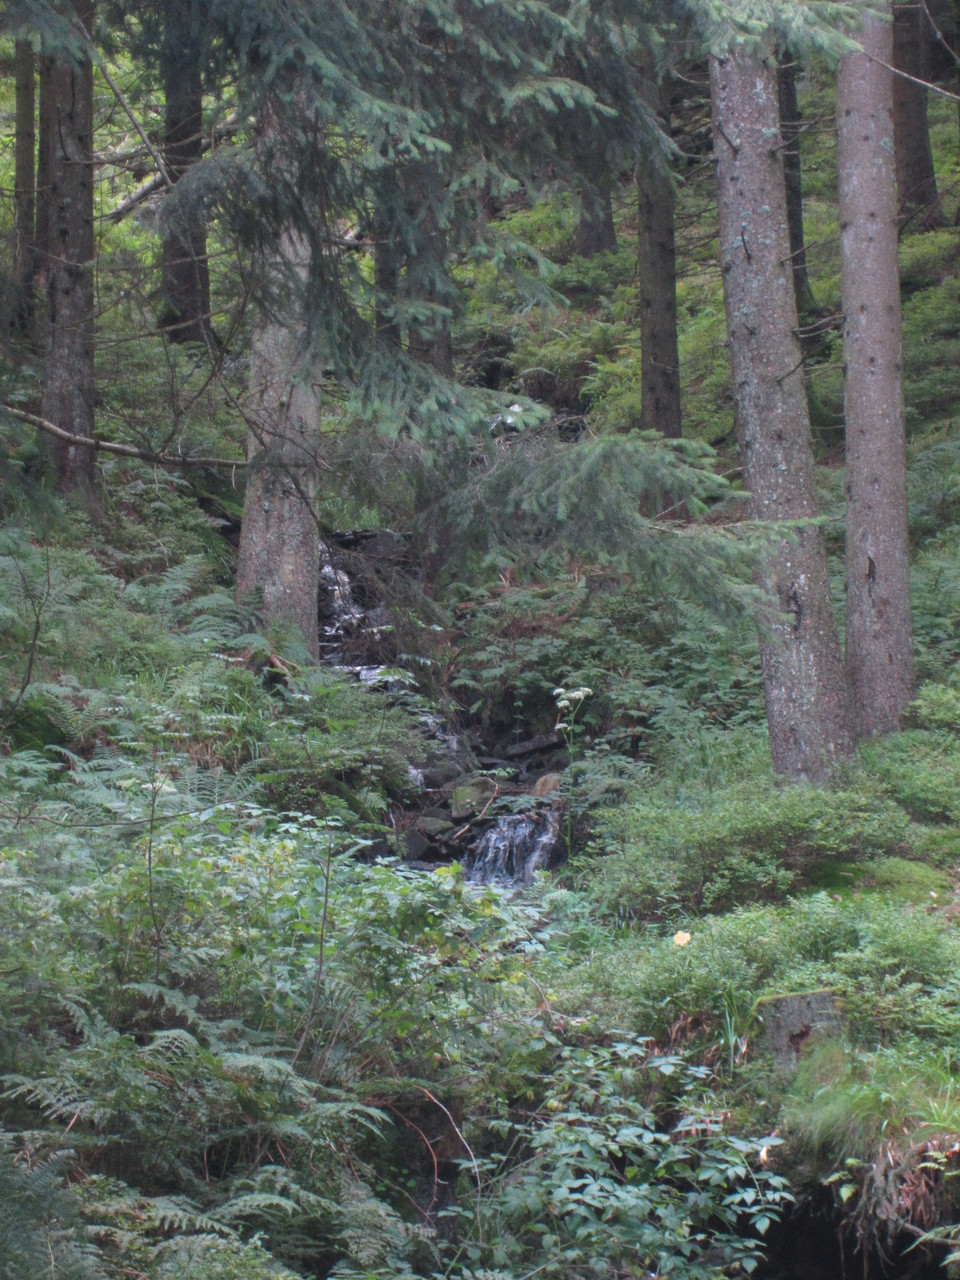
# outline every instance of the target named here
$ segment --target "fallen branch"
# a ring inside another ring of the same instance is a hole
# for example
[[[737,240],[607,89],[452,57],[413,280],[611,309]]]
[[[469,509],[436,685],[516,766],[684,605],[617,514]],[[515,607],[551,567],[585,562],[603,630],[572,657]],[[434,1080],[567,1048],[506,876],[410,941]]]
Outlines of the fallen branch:
[[[191,466],[224,467],[235,469],[246,468],[247,460],[205,456],[192,456],[151,451],[120,443],[74,435],[39,416],[17,408],[0,400],[0,411],[74,447],[86,448],[119,456],[146,461],[155,465],[176,467]]]

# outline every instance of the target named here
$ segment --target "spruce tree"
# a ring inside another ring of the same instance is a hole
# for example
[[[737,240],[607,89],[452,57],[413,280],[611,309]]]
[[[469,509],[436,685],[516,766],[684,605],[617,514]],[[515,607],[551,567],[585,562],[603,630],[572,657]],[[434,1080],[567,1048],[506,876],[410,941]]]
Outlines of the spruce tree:
[[[40,194],[46,202],[46,243],[40,246],[46,265],[48,313],[42,417],[72,436],[90,438],[94,436],[96,391],[94,317],[93,70],[90,56],[81,39],[74,51],[52,56],[45,82],[46,96],[42,109],[48,114],[41,140],[47,148],[45,167],[50,186]],[[53,452],[60,490],[76,494],[92,510],[98,509],[94,478],[94,452],[89,448],[58,441]],[[79,33],[92,33],[94,12],[92,0],[73,0],[71,16]]]
[[[772,44],[759,51],[736,46],[711,61],[710,73],[719,198],[720,253],[741,458],[755,519],[776,522],[799,522],[791,533],[786,531],[762,558],[760,578],[769,606],[760,636],[764,689],[774,770],[795,779],[822,780],[850,749],[843,675],[821,532],[814,522],[818,514],[811,435],[805,394],[789,248],[786,199],[780,144],[776,64]]]
[[[846,439],[846,662],[853,726],[862,737],[897,729],[913,693],[913,663],[909,581],[909,553],[896,186],[893,145],[892,31],[890,21],[866,16],[859,38],[863,51],[849,54],[841,60],[838,84],[838,176],[844,321],[844,368]]]

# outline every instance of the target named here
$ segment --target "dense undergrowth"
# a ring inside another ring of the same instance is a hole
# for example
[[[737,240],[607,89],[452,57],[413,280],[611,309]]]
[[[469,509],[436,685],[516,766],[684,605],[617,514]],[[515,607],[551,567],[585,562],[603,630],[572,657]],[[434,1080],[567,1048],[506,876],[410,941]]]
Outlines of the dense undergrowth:
[[[865,747],[829,791],[779,786],[770,774],[750,600],[750,532],[739,528],[719,279],[709,265],[709,173],[695,168],[682,189],[686,269],[680,290],[687,443],[684,454],[619,435],[639,414],[633,196],[625,185],[617,212],[620,251],[589,263],[572,255],[576,210],[561,196],[504,215],[508,230],[553,257],[565,309],[521,306],[483,268],[463,267],[469,302],[456,338],[460,367],[487,375],[494,351],[505,390],[547,401],[546,425],[429,447],[365,438],[367,468],[350,475],[350,424],[331,409],[329,521],[401,526],[416,570],[398,582],[393,657],[422,679],[377,691],[334,669],[310,669],[294,635],[260,635],[231,597],[232,550],[221,532],[240,508],[230,480],[112,461],[102,469],[108,521],[89,526],[47,492],[36,440],[4,425],[0,584],[0,1274],[232,1280],[275,1276],[524,1278],[668,1274],[695,1280],[754,1268],[769,1230],[791,1202],[826,1184],[854,1242],[893,1253],[921,1233],[955,1234],[960,1102],[955,1045],[960,1031],[960,437],[956,413],[958,243],[952,230],[903,237],[907,392],[910,414],[914,613],[920,686],[908,730]],[[414,793],[438,703],[498,748],[556,725],[558,689],[587,689],[562,743],[569,864],[516,901],[465,883],[457,867],[415,872],[384,855],[384,833]],[[202,357],[143,340],[103,347],[104,411],[112,433],[150,440],[174,404],[199,439],[222,445],[238,425],[204,381]],[[842,542],[838,334],[810,357],[828,531],[836,551]],[[815,294],[825,311],[839,309],[830,146],[813,133],[806,213]],[[769,1041],[783,997],[824,993],[833,1015],[784,1071]],[[134,305],[126,287],[151,249],[131,222],[111,242],[102,327],[116,337]],[[658,489],[706,521],[654,530],[635,497]],[[945,171],[957,149],[944,106],[933,135]],[[29,397],[29,368],[5,373],[4,393]],[[607,485],[606,524],[585,498]],[[217,266],[214,295],[230,298],[228,267]],[[807,86],[814,115],[826,89]],[[242,384],[242,359],[224,373]]]

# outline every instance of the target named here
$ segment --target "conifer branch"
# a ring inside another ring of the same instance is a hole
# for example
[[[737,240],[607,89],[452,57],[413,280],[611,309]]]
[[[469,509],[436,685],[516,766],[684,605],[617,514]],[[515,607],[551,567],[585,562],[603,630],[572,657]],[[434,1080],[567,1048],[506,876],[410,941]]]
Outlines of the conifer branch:
[[[191,466],[224,467],[234,469],[247,468],[247,460],[207,456],[193,456],[145,450],[118,442],[107,441],[75,435],[39,416],[17,408],[4,401],[0,401],[0,410],[14,418],[75,447],[86,448],[119,456],[145,461],[155,465],[176,467]]]

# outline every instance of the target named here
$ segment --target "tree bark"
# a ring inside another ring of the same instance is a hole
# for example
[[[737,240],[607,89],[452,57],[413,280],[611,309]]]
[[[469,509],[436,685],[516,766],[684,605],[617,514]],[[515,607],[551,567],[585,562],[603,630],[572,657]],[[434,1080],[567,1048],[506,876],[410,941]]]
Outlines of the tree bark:
[[[892,88],[895,156],[899,216],[903,224],[916,218],[919,229],[931,229],[945,225],[933,162],[927,115],[928,93],[924,86],[902,76],[894,76]],[[928,78],[929,21],[919,0],[894,5],[892,51],[888,48],[888,63],[920,80]]]
[[[85,55],[75,62],[55,57],[49,75],[49,119],[48,144],[49,183],[47,269],[49,307],[42,417],[74,436],[94,436],[95,375],[94,354],[93,105],[92,63]],[[60,441],[52,450],[60,491],[78,494],[92,509],[96,509],[94,451]],[[74,11],[86,31],[92,30],[93,6],[90,0],[75,0]]]
[[[798,311],[810,313],[817,309],[808,276],[803,223],[802,178],[800,143],[800,116],[796,84],[796,64],[791,53],[787,51],[778,59],[779,108],[789,236],[794,287]]]
[[[17,295],[13,328],[22,335],[31,334],[33,327],[33,244],[35,228],[36,139],[35,118],[36,113],[35,58],[32,46],[26,41],[15,41],[15,127],[14,264]]]
[[[638,169],[639,228],[638,259],[641,310],[640,321],[641,368],[641,427],[645,430],[657,430],[668,438],[680,438],[682,426],[679,367],[676,286],[675,195],[665,156],[647,158]]]
[[[914,675],[909,587],[907,500],[896,189],[893,155],[893,77],[883,64],[891,63],[891,25],[872,17],[864,21],[860,39],[864,51],[841,59],[838,86],[838,176],[843,301],[847,487],[846,546],[847,609],[846,664],[853,729],[862,737],[897,729],[912,695]]]
[[[318,657],[318,607],[320,548],[314,506],[317,488],[317,454],[320,430],[320,398],[304,356],[302,310],[298,300],[283,314],[263,315],[252,339],[249,396],[248,477],[242,517],[236,596],[238,604],[249,604],[256,593],[261,621],[265,626],[278,621],[295,625],[301,632],[308,652],[315,661]],[[303,252],[291,235],[284,238],[284,255],[290,262],[302,264]]]
[[[378,341],[398,350],[402,342],[401,327],[396,318],[394,310],[399,292],[400,276],[400,264],[397,245],[394,241],[392,221],[385,210],[379,210],[373,221],[374,250],[375,332]]]
[[[770,607],[761,634],[762,670],[774,771],[795,780],[822,780],[852,747],[847,727],[844,679],[821,532],[813,523],[818,514],[811,435],[797,329],[782,162],[776,65],[772,53],[764,64],[738,51],[710,62],[712,113],[717,168],[721,265],[741,457],[754,517],[761,521],[800,521],[793,536],[780,538],[764,553],[758,575]]]
[[[576,251],[579,256],[590,259],[601,253],[616,251],[617,240],[613,217],[610,177],[604,174],[595,185],[585,185],[580,192],[580,213],[576,241]]]
[[[177,182],[201,158],[203,147],[202,128],[203,82],[202,46],[191,0],[165,0],[162,63],[165,101],[164,162],[172,182]],[[205,342],[213,337],[210,315],[210,284],[203,213],[194,205],[185,205],[167,217],[163,231],[161,258],[161,325],[173,342]]]
[[[453,294],[446,277],[447,229],[441,225],[440,209],[444,190],[442,172],[434,166],[416,166],[411,169],[408,180],[416,198],[420,231],[418,248],[408,257],[407,276],[407,291],[410,297],[426,304],[432,314],[421,323],[410,322],[408,334],[408,351],[411,356],[430,366],[443,377],[452,379],[454,372],[451,324],[448,311],[452,306]]]
[[[50,250],[50,164],[55,126],[55,106],[53,90],[54,59],[42,52],[39,62],[39,96],[35,227],[33,243],[33,280],[34,290],[46,287],[48,276],[48,261]]]

